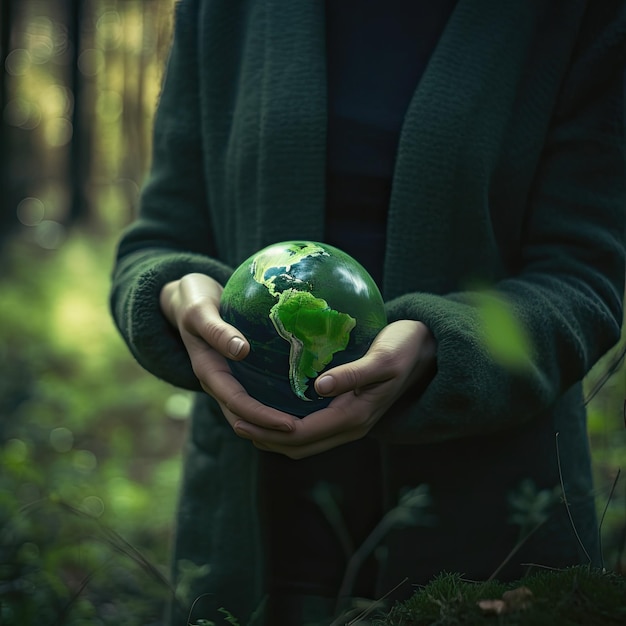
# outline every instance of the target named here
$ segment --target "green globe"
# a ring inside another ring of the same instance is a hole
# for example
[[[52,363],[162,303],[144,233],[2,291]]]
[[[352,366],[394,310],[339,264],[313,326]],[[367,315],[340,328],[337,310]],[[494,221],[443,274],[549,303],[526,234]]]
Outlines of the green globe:
[[[349,255],[330,245],[307,241],[287,241],[266,247],[243,262],[230,277],[223,291],[220,308],[223,319],[241,331],[250,343],[251,351],[243,361],[229,361],[232,372],[251,396],[263,403],[296,416],[302,417],[327,405],[331,399],[318,397],[312,383],[325,369],[358,359],[366,353],[374,338],[387,323],[383,300],[377,285],[365,269]]]

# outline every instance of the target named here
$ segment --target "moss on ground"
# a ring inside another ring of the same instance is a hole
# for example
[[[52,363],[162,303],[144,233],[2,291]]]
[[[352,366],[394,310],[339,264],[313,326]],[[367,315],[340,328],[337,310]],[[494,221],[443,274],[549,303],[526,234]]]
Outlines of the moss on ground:
[[[626,578],[586,567],[573,567],[562,571],[544,570],[534,573],[515,583],[505,584],[495,581],[476,583],[463,580],[459,574],[441,574],[425,587],[419,590],[406,602],[397,604],[386,617],[372,622],[376,626],[458,626],[465,625],[478,626],[485,624],[504,626],[552,626],[556,625],[615,626],[626,624]]]

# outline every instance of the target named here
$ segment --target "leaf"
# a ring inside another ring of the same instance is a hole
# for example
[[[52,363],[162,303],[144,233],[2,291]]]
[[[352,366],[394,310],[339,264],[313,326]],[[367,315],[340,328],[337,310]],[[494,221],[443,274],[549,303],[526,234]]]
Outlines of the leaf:
[[[477,306],[482,320],[483,332],[483,340],[493,359],[506,367],[516,370],[524,370],[530,367],[531,343],[526,330],[511,304],[503,298],[491,292],[482,292],[477,295]]]
[[[222,607],[218,608],[218,612],[222,613],[225,617],[225,621],[233,626],[240,626],[240,623],[237,618],[232,615],[228,610]]]

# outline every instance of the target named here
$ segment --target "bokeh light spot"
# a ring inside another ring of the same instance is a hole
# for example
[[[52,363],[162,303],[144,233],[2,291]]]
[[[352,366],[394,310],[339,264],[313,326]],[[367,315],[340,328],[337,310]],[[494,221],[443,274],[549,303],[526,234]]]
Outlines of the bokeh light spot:
[[[175,393],[170,395],[165,404],[165,413],[171,418],[177,420],[186,420],[190,415],[192,408],[193,401],[190,395],[182,393]]]
[[[82,502],[82,508],[87,514],[97,518],[101,517],[104,513],[105,507],[103,500],[99,497],[91,495],[84,498]]]
[[[115,91],[109,90],[100,92],[97,103],[97,112],[101,119],[106,123],[113,123],[117,121],[123,112],[123,99],[121,94]]]
[[[114,10],[108,10],[103,13],[97,21],[96,25],[100,38],[101,44],[104,49],[113,49],[120,45],[122,38],[122,20],[120,14]]]
[[[25,226],[34,226],[38,224],[43,220],[45,213],[45,207],[43,203],[40,199],[33,197],[26,197],[17,206],[16,212],[18,220]]]
[[[35,238],[36,243],[46,250],[54,250],[59,248],[65,238],[65,227],[61,224],[52,220],[45,220],[36,225]]]
[[[91,450],[75,450],[72,460],[74,467],[79,470],[85,472],[91,472],[97,468],[97,458]]]
[[[15,463],[21,463],[27,460],[28,454],[28,447],[24,441],[17,438],[13,438],[6,442],[2,451],[4,456]]]
[[[51,430],[49,437],[50,444],[55,451],[61,453],[67,452],[72,449],[74,442],[74,437],[72,432],[68,429],[64,427],[59,427]]]
[[[24,129],[25,130],[32,130],[40,124],[41,118],[41,114],[39,108],[32,103],[22,98],[15,98],[8,102],[3,113],[4,119],[7,125]]]
[[[42,91],[41,104],[43,111],[49,116],[56,116],[61,117],[71,114],[73,106],[73,97],[69,89],[60,84],[56,83],[51,85]]]
[[[5,68],[8,74],[14,76],[21,76],[27,73],[28,70],[32,63],[31,53],[26,49],[20,48],[12,51],[8,54],[5,63]]]
[[[61,147],[67,145],[71,140],[73,133],[73,127],[70,121],[59,116],[48,121],[45,126],[45,137],[48,144],[52,147]]]
[[[43,64],[49,61],[53,55],[55,50],[54,39],[54,25],[51,19],[44,16],[39,16],[30,21],[27,33],[29,48],[33,63],[38,64]]]
[[[86,76],[91,77],[95,76],[103,70],[105,63],[105,58],[104,53],[100,50],[91,48],[83,51],[80,55],[78,61],[78,66],[81,73]]]

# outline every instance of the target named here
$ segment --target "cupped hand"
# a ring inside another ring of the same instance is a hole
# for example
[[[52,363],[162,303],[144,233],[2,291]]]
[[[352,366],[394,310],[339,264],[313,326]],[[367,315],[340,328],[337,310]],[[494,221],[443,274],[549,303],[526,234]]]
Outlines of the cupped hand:
[[[435,369],[436,355],[436,342],[429,330],[422,322],[410,320],[399,320],[388,325],[378,334],[367,353],[360,359],[328,370],[315,380],[315,389],[319,395],[333,398],[327,407],[291,423],[294,429],[283,432],[265,428],[257,422],[251,423],[245,419],[234,420],[233,427],[240,436],[252,440],[259,449],[283,454],[294,459],[311,456],[364,437],[402,395],[411,389],[428,381]]]
[[[188,353],[193,370],[203,389],[218,402],[226,418],[232,426],[242,421],[268,432],[276,431],[291,432],[295,429],[296,418],[267,406],[250,397],[242,386],[231,373],[227,359],[238,360],[245,358],[250,350],[250,345],[240,331],[222,319],[219,312],[220,300],[223,289],[219,283],[207,275],[192,273],[165,285],[160,292],[160,306],[168,321],[177,328]]]

